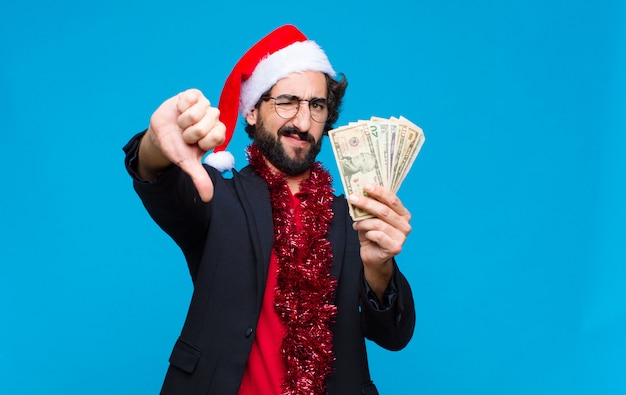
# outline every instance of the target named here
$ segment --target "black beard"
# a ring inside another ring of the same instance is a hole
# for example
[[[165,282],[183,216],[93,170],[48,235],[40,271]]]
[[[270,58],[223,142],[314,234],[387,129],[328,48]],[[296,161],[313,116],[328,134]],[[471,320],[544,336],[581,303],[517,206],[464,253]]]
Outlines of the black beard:
[[[302,132],[292,126],[286,126],[279,129],[276,137],[264,127],[263,121],[257,122],[254,138],[254,142],[264,156],[272,165],[285,174],[289,176],[294,176],[299,175],[309,170],[313,165],[317,156],[321,149],[322,139],[316,142],[314,138],[307,132]],[[308,150],[303,149],[296,151],[296,157],[293,159],[287,156],[283,147],[280,141],[280,136],[295,135],[302,140],[308,141],[311,144]]]

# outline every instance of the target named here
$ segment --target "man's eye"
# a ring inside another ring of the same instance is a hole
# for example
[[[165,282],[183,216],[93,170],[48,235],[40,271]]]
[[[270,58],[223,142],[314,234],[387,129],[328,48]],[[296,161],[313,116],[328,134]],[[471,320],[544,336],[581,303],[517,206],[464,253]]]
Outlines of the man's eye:
[[[326,104],[325,102],[320,100],[321,101],[315,101],[311,102],[311,108],[318,110],[324,110],[326,106]]]

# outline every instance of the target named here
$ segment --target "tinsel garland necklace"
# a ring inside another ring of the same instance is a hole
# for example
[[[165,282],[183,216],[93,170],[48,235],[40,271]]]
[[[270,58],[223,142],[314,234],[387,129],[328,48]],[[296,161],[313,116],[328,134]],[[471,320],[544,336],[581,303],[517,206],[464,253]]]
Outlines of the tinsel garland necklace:
[[[332,209],[333,193],[331,175],[317,162],[313,165],[310,176],[301,183],[299,195],[301,207],[300,213],[301,227],[296,228],[296,219],[290,208],[292,199],[285,176],[271,170],[255,144],[248,146],[248,160],[258,174],[265,179],[269,187],[274,222],[274,249],[278,262],[277,285],[274,306],[287,331],[281,347],[281,354],[286,367],[286,376],[282,385],[283,395],[317,395],[326,393],[326,380],[332,371],[331,364],[334,360],[331,328],[336,316],[336,306],[331,303],[335,295],[336,280],[331,277],[332,251],[328,234],[333,215]]]

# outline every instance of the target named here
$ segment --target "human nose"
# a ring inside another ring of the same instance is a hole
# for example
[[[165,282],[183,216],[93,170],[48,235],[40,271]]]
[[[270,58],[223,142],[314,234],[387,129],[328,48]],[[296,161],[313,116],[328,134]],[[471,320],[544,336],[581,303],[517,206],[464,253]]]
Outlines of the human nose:
[[[309,101],[305,100],[299,102],[298,110],[293,120],[294,126],[297,126],[299,129],[304,131],[309,130],[312,121],[311,114],[309,106]]]

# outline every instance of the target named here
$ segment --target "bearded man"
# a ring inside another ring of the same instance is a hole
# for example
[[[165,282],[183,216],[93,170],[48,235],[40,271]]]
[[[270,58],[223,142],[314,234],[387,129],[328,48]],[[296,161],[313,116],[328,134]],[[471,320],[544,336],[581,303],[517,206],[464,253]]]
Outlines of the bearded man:
[[[416,321],[411,288],[395,262],[411,229],[410,214],[395,194],[377,185],[366,186],[367,196],[348,196],[352,204],[376,216],[355,223],[350,219],[345,197],[334,195],[330,173],[316,160],[325,134],[337,120],[348,80],[344,77],[338,79],[323,50],[291,24],[271,32],[246,52],[227,79],[217,108],[197,89],[186,90],[162,103],[152,116],[147,131],[138,134],[124,147],[126,167],[133,179],[134,187],[152,218],[178,244],[186,258],[194,289],[186,321],[172,352],[161,394],[341,394],[378,394],[368,367],[365,338],[389,350],[401,350],[411,339]],[[249,164],[239,172],[232,169],[232,157],[225,150],[234,133],[239,111],[246,121],[246,130],[253,142],[247,149]],[[233,170],[230,178],[223,175],[224,170]]]

